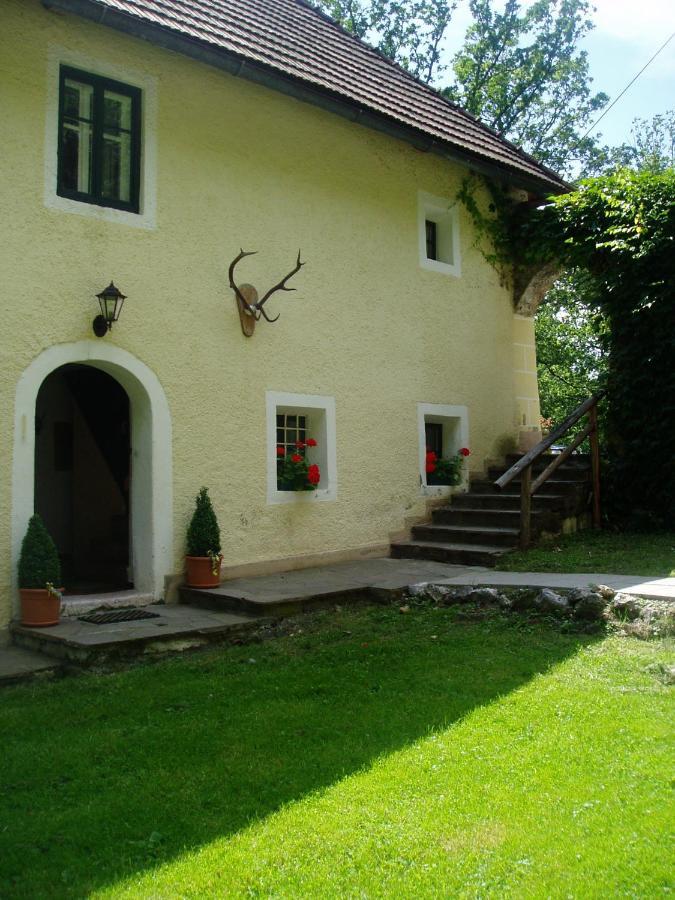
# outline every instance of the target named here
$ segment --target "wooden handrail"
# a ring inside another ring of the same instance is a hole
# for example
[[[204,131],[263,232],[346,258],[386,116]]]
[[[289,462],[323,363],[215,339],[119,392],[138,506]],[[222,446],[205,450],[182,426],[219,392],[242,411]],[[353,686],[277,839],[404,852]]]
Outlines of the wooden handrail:
[[[584,415],[601,400],[606,391],[602,390],[578,406],[566,420],[538,444],[529,451],[498,479],[494,483],[497,488],[501,489],[506,486],[524,469],[530,466],[576,423]]]
[[[599,529],[601,522],[599,491],[599,450],[597,420],[597,404],[605,396],[605,391],[601,390],[578,406],[566,420],[538,444],[525,454],[498,479],[494,483],[495,488],[501,490],[513,481],[517,476],[521,474],[520,543],[521,549],[525,549],[529,546],[531,529],[531,497],[586,438],[590,436],[593,486],[593,526]],[[536,479],[532,481],[532,464],[576,424],[585,414],[589,414],[589,423],[560,454],[554,457],[552,461]]]

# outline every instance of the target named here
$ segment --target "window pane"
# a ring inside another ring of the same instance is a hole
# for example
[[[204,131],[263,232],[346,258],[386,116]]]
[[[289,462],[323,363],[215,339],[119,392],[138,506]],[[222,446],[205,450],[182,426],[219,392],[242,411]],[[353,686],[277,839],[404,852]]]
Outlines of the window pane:
[[[118,94],[108,90],[104,90],[104,129],[118,129],[131,130],[132,97]]]
[[[78,123],[64,122],[62,134],[61,159],[62,177],[63,186],[68,189],[85,193],[91,193],[92,189],[91,180],[91,157],[92,143],[91,126],[84,122]]]
[[[103,139],[101,177],[101,193],[103,197],[124,202],[129,202],[131,190],[131,135],[124,132],[116,134],[104,133]]]
[[[437,259],[437,223],[431,220],[426,220],[425,224],[426,234],[426,254],[428,259],[435,260]]]
[[[70,79],[65,79],[64,102],[63,108],[65,117],[92,120],[93,87]]]

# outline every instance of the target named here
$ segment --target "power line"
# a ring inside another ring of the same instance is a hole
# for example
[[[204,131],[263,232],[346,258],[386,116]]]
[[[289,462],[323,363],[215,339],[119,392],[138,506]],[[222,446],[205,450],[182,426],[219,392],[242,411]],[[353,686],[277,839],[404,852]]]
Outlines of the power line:
[[[584,135],[579,139],[579,144],[590,134],[605,116],[623,96],[640,76],[675,36],[675,32],[673,32],[661,46],[619,94],[590,127]]]

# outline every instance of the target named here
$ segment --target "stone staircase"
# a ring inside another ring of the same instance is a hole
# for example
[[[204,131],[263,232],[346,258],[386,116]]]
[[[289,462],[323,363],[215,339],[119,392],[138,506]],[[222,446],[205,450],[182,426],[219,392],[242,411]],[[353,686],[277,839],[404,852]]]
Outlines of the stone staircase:
[[[431,522],[413,526],[410,540],[391,543],[391,555],[396,558],[425,559],[462,565],[496,566],[501,555],[517,547],[519,538],[520,502],[520,478],[515,479],[504,492],[498,491],[492,483],[521,458],[514,454],[507,457],[504,467],[491,466],[485,477],[472,479],[468,493],[454,495],[448,505],[433,510]],[[579,454],[573,456],[559,467],[532,498],[532,536],[534,540],[543,532],[560,533],[564,520],[584,514],[588,508],[591,472],[589,456]],[[549,464],[551,456],[542,456],[533,466],[534,478]]]

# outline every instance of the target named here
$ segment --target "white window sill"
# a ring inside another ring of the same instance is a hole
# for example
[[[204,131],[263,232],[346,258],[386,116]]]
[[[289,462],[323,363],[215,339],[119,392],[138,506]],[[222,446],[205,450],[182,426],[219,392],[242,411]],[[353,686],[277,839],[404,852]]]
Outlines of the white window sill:
[[[336,499],[336,494],[335,490],[330,488],[322,488],[312,491],[285,491],[275,490],[270,492],[268,499],[268,504],[301,503],[323,501],[331,501]]]

